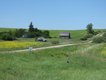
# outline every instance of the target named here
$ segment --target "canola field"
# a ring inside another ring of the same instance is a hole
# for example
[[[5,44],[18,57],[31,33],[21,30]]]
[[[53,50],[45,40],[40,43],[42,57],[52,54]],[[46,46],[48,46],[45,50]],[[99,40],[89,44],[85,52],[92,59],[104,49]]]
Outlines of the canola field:
[[[4,41],[0,42],[0,50],[7,49],[19,49],[31,47],[39,47],[44,45],[44,43],[38,42],[26,42],[12,41]]]

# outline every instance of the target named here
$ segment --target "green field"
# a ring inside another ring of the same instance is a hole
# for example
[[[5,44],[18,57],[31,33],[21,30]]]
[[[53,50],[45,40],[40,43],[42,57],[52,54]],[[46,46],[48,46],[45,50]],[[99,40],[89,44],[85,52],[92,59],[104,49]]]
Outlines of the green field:
[[[84,36],[86,33],[86,31],[84,30],[50,30],[50,36],[53,37],[47,40],[49,41],[44,43],[40,42],[36,42],[35,39],[36,38],[18,38],[17,40],[13,41],[6,41],[0,40],[0,80],[106,80],[106,45],[105,43],[97,44],[92,43],[88,43],[89,40],[84,42],[79,39]],[[60,43],[56,45],[62,44],[71,43],[76,45],[59,48],[49,49],[31,52],[27,52],[13,53],[7,53],[7,49],[8,50],[25,49],[31,46],[35,48],[38,47],[54,45],[50,43],[54,40],[58,40]],[[67,40],[63,39],[59,39],[59,33],[61,33],[62,32],[70,32],[71,34],[72,39]],[[15,30],[13,29],[7,29],[1,28],[3,29],[0,29],[1,33],[3,31]]]
[[[1,41],[0,44],[0,51],[14,50],[23,49],[29,49],[27,48],[31,47],[35,48],[45,46],[45,43],[38,42],[34,42],[33,40],[33,42],[29,41],[22,41],[24,42],[20,41]]]
[[[12,30],[12,31],[16,29],[14,28],[0,28],[0,32],[4,32]]]
[[[77,45],[68,47],[66,47],[55,49],[50,49],[44,50],[28,53],[29,52],[18,53],[14,54],[14,53],[9,54],[7,53],[0,54],[0,80],[106,80],[106,44],[85,44],[81,45]]]
[[[59,33],[64,32],[70,32],[72,38],[74,39],[78,39],[83,36],[86,32],[86,30],[50,30],[50,33],[51,37],[59,37]]]
[[[59,34],[62,32],[70,32],[72,38],[71,41],[75,42],[80,41],[80,37],[81,38],[86,34],[86,30],[49,30],[50,32],[50,36],[56,39],[60,38],[59,37]],[[12,30],[15,30],[15,27],[14,29],[12,28],[0,28],[0,32]],[[106,29],[95,29],[95,31],[105,31]],[[31,41],[30,38],[29,41]],[[27,38],[27,40],[28,40],[28,39]]]

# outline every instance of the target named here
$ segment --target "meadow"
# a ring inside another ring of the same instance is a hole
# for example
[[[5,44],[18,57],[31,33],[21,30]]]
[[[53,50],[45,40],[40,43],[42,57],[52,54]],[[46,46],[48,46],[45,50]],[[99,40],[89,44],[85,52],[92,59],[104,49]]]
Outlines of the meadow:
[[[13,41],[6,41],[0,40],[0,80],[106,80],[106,43],[96,44],[92,43],[88,43],[89,39],[88,41],[81,41],[80,38],[86,34],[86,31],[84,30],[50,30],[50,36],[53,38],[48,39],[48,42],[37,42],[36,43],[35,38],[18,38],[17,40]],[[54,45],[50,43],[54,40],[58,40],[60,43],[57,45],[62,44],[67,44],[69,43],[76,44],[76,45],[58,48],[41,50],[39,51],[26,52],[12,53],[8,53],[7,50],[25,49],[29,47],[34,47],[34,48],[38,47]],[[58,37],[60,32],[70,32],[71,34],[72,39],[66,40],[59,39]],[[12,29],[6,29],[2,28],[0,31],[7,31]]]
[[[16,28],[0,28],[0,32],[6,32],[11,30],[12,31],[16,30]]]
[[[14,53],[9,53],[11,54],[6,53],[0,54],[0,80],[106,80],[106,44],[79,44],[81,45],[77,45],[65,47],[54,49],[49,49],[38,51],[32,52],[28,53],[30,52]]]

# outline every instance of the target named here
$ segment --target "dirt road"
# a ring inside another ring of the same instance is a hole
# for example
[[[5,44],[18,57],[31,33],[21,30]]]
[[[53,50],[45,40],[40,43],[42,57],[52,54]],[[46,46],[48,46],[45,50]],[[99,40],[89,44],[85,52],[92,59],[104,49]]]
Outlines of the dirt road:
[[[38,48],[33,48],[20,50],[9,51],[5,51],[1,52],[0,53],[12,53],[23,52],[30,51],[28,52],[33,51],[41,50],[53,48],[58,48],[68,46],[75,45],[77,44],[63,44],[65,45],[61,45],[51,46]]]

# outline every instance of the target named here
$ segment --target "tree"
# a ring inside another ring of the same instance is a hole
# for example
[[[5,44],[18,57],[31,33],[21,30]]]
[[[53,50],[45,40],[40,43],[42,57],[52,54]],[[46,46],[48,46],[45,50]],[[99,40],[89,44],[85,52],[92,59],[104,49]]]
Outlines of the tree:
[[[16,40],[16,37],[14,36],[12,31],[8,31],[10,32],[6,32],[1,35],[1,39],[4,40],[5,40],[9,41]]]
[[[15,34],[15,36],[19,38],[20,37],[22,37],[25,33],[25,29],[16,29]]]
[[[32,22],[31,22],[29,26],[29,32],[34,32],[34,28]]]
[[[91,23],[87,25],[87,33],[90,34],[94,34],[94,31],[92,27],[93,27],[93,24]]]
[[[45,30],[42,35],[44,36],[42,37],[49,38],[51,36],[48,34],[50,34],[48,30]]]

